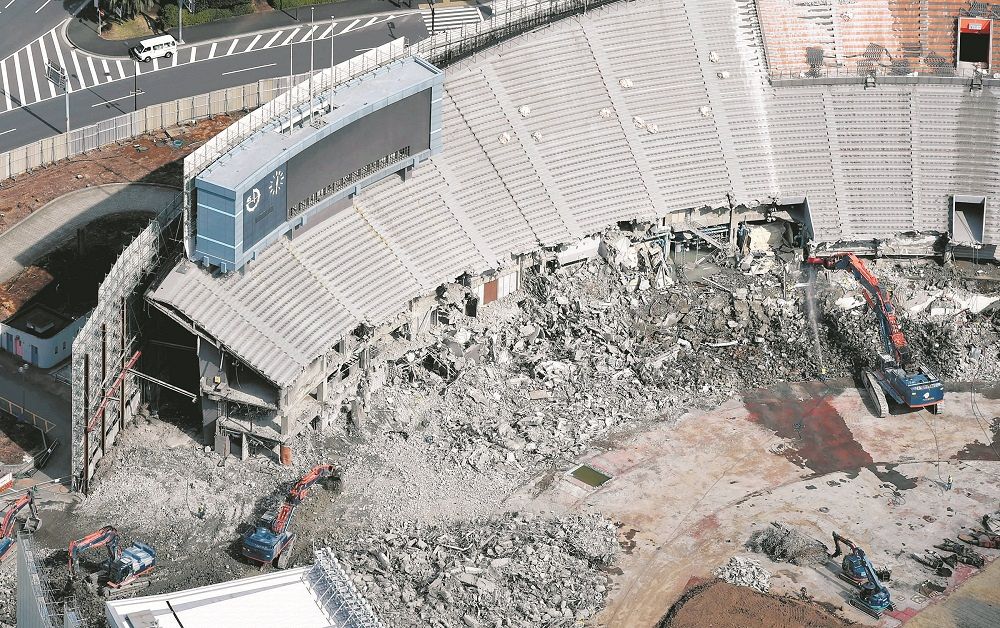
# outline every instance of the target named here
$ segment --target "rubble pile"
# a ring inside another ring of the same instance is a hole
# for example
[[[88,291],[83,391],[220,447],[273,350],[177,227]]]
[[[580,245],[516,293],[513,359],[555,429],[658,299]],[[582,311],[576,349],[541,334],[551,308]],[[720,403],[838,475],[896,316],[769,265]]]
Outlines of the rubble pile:
[[[750,550],[756,553],[764,553],[775,562],[787,562],[797,565],[804,565],[812,563],[824,563],[827,559],[827,549],[824,544],[793,529],[772,521],[771,526],[754,532],[745,545]]]
[[[10,567],[5,567],[0,572],[0,628],[13,628],[16,624],[16,578],[15,569]],[[14,562],[13,558],[10,562]]]
[[[477,319],[454,312],[444,334],[425,350],[412,349],[390,367],[386,386],[372,393],[368,412],[388,430],[420,436],[445,459],[480,470],[495,466],[533,469],[581,453],[595,437],[619,427],[630,427],[649,420],[673,420],[692,410],[711,408],[744,389],[815,376],[819,370],[811,354],[811,330],[796,299],[783,288],[783,264],[773,262],[770,273],[753,276],[732,270],[724,278],[717,267],[709,277],[684,277],[669,266],[639,254],[635,268],[622,268],[597,259],[543,275],[525,274],[521,301],[501,303]]]
[[[253,521],[261,500],[272,499],[279,491],[279,485],[295,480],[301,469],[279,466],[262,457],[253,457],[242,462],[231,460],[226,464],[221,463],[218,454],[211,452],[174,426],[155,419],[139,419],[136,428],[126,430],[111,451],[112,460],[105,461],[89,496],[76,507],[75,516],[90,522],[94,529],[110,523],[129,536],[138,533],[142,540],[153,545],[164,560],[195,543],[206,545],[232,542],[238,525]]]
[[[451,627],[569,625],[591,618],[604,604],[608,583],[603,568],[610,564],[618,549],[614,525],[597,516],[543,517],[526,512],[435,527],[423,527],[407,522],[397,522],[375,535],[348,538],[334,545],[338,559],[387,625]]]
[[[770,588],[770,573],[764,569],[756,559],[733,556],[728,562],[716,569],[715,576],[731,584],[748,587],[765,594]]]
[[[417,431],[439,458],[482,472],[489,468],[534,469],[580,454],[594,438],[651,420],[669,421],[693,410],[712,408],[741,391],[820,376],[854,377],[862,367],[873,367],[880,341],[874,316],[865,310],[860,288],[848,273],[826,273],[817,278],[820,360],[806,302],[806,277],[793,254],[760,253],[738,267],[721,267],[709,262],[676,267],[665,261],[657,243],[643,243],[630,248],[626,237],[613,232],[602,240],[600,258],[541,274],[523,273],[521,298],[498,303],[471,319],[455,306],[424,350],[410,343],[404,356],[389,365],[387,386],[374,392],[367,408],[390,429],[410,436]],[[989,309],[967,310],[958,319],[935,317],[899,307],[898,311],[917,358],[949,378],[1000,379],[1000,344]],[[873,264],[891,290],[903,290],[900,303],[908,303],[904,273],[890,263]],[[926,285],[930,272],[953,273],[927,262],[928,270],[912,284]],[[989,302],[966,291],[963,303]]]
[[[915,360],[929,367],[942,377],[957,381],[997,381],[1000,376],[1000,283],[975,274],[984,272],[942,267],[930,260],[877,260],[869,264],[892,297],[901,326],[913,351]],[[870,369],[875,365],[876,355],[873,349],[881,346],[873,316],[865,310],[862,294],[853,279],[847,273],[833,273],[821,282],[825,287],[823,321],[830,337],[842,347],[852,363]]]

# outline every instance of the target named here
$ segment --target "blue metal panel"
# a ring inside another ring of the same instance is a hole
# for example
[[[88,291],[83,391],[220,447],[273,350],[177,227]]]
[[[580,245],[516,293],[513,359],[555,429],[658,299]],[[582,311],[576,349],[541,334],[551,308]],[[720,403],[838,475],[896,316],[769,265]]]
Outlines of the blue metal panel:
[[[197,224],[196,253],[197,257],[209,256],[213,261],[228,262],[231,268],[236,259],[236,213],[240,210],[236,207],[235,192],[222,189],[214,185],[196,179],[195,183],[197,210]]]

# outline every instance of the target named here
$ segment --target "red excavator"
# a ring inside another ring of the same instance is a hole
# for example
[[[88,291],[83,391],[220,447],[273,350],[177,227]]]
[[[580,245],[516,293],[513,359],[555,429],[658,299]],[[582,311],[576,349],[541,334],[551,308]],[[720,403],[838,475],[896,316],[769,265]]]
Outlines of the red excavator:
[[[915,363],[908,343],[899,325],[888,293],[880,284],[878,279],[854,253],[840,253],[824,258],[808,258],[805,262],[833,270],[848,270],[862,287],[869,307],[876,316],[882,341],[882,350],[878,356],[878,367],[874,370],[867,370],[862,373],[862,379],[876,407],[876,416],[883,417],[889,413],[888,398],[908,408],[928,408],[934,413],[938,413],[938,403],[942,401],[944,393],[943,385],[939,378],[923,365]]]
[[[80,553],[89,549],[106,547],[108,554],[103,570],[88,574],[88,581],[92,584],[96,584],[100,578],[104,580],[101,592],[105,597],[109,595],[111,590],[120,589],[130,586],[140,577],[152,571],[156,563],[156,551],[150,546],[141,542],[136,542],[124,549],[121,548],[121,536],[115,527],[108,525],[80,539],[70,542],[68,552],[68,565],[71,578],[77,575]]]
[[[3,517],[0,521],[0,564],[4,561],[10,554],[15,545],[15,536],[17,525],[17,515],[25,508],[29,508],[29,515],[24,522],[21,529],[27,532],[33,532],[39,528],[41,523],[35,503],[35,488],[31,488],[12,502],[4,512]]]
[[[321,480],[332,476],[336,479],[336,470],[332,464],[322,464],[316,466],[299,481],[290,491],[279,509],[269,511],[262,516],[256,526],[244,535],[242,545],[242,552],[245,557],[262,564],[273,562],[276,567],[283,569],[288,565],[296,536],[289,529],[295,509],[306,497],[311,486]]]

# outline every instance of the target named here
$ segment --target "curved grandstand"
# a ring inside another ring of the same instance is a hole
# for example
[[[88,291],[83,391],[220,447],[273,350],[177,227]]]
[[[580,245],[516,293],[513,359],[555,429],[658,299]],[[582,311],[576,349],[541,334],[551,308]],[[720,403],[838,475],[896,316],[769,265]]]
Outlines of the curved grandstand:
[[[443,152],[414,170],[409,179],[386,178],[354,198],[353,207],[315,226],[300,239],[270,246],[244,272],[218,278],[182,263],[151,297],[209,334],[279,387],[288,387],[310,365],[360,324],[378,325],[407,310],[411,301],[466,272],[474,275],[511,264],[516,255],[577,240],[623,220],[670,220],[692,210],[807,199],[813,237],[818,241],[887,239],[904,232],[948,233],[951,195],[994,197],[998,193],[997,106],[990,87],[978,91],[961,84],[828,84],[826,80],[795,87],[771,86],[752,0],[640,0],[603,7],[532,31],[447,68],[443,102]],[[990,253],[1000,237],[1000,225],[988,203],[982,239]]]

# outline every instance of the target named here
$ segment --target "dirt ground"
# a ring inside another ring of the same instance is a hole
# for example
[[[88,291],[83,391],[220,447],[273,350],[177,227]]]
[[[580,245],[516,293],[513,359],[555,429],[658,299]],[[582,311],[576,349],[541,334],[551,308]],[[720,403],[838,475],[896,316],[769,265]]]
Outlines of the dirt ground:
[[[43,449],[42,437],[39,431],[33,427],[4,415],[0,415],[0,465],[15,465],[23,462],[23,458],[27,453]]]
[[[656,628],[787,628],[841,628],[855,624],[834,616],[810,603],[775,597],[717,580],[692,587],[675,603]]]
[[[0,182],[0,233],[52,200],[72,191],[100,184],[138,182],[177,186],[182,184],[182,158],[228,126],[240,116],[217,116],[194,125],[180,127],[145,135],[122,144],[107,146],[83,155]],[[172,140],[182,140],[181,148],[173,148]]]
[[[704,578],[733,555],[754,556],[772,575],[771,593],[795,597],[803,591],[821,603],[843,608],[843,618],[869,626],[877,622],[848,604],[855,590],[838,580],[839,561],[802,567],[773,561],[742,547],[754,530],[777,520],[831,546],[830,535],[835,530],[867,549],[875,565],[893,569],[890,588],[897,611],[884,614],[881,625],[898,626],[924,609],[931,602],[920,593],[920,584],[933,575],[908,556],[977,525],[979,516],[995,510],[1000,496],[1000,465],[995,454],[983,461],[978,455],[996,446],[986,425],[1000,412],[1000,403],[991,395],[953,392],[937,416],[925,412],[899,413],[881,420],[873,418],[859,392],[843,382],[816,382],[758,390],[708,413],[691,414],[675,426],[665,426],[626,437],[578,459],[614,477],[598,490],[584,485],[571,477],[572,464],[560,468],[548,488],[527,487],[506,502],[508,508],[597,513],[616,519],[630,535],[631,545],[615,565],[623,572],[614,577],[607,609],[597,618],[610,626],[655,624],[672,601],[681,596],[691,576]],[[1000,551],[982,550],[990,561]]]

